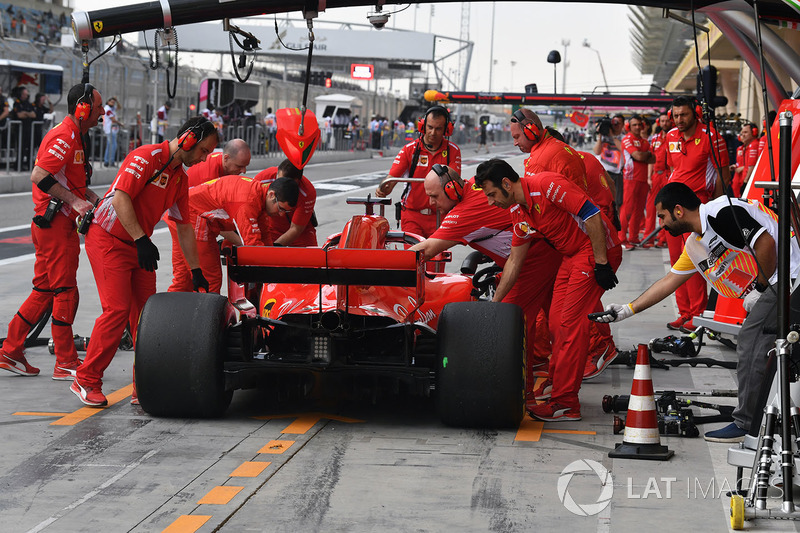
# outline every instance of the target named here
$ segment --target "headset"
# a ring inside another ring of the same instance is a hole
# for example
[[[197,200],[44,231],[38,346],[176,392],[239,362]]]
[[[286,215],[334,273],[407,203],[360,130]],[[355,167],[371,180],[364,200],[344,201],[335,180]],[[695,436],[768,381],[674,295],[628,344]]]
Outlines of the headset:
[[[201,116],[199,121],[180,135],[178,147],[187,152],[197,145],[207,135],[206,131],[210,122],[209,120]]]
[[[754,138],[757,138],[758,136],[758,130],[754,123],[749,123],[750,131]]]
[[[515,121],[520,124],[522,131],[526,138],[536,143],[538,143],[541,137],[542,133],[539,127],[531,121],[523,114],[521,109],[517,109],[512,116],[512,121]]]
[[[431,169],[439,176],[445,196],[450,199],[457,202],[462,200],[463,196],[464,184],[458,180],[454,179],[450,174],[448,165],[434,164]]]
[[[630,123],[629,120],[625,120],[624,123],[624,131],[629,132],[631,131]]]
[[[77,100],[74,115],[79,120],[87,120],[91,114],[93,107],[93,92],[95,89],[93,85],[89,83],[84,83],[84,92],[81,97]]]
[[[426,120],[428,115],[435,111],[438,111],[445,115],[446,121],[444,136],[449,137],[453,134],[454,126],[450,119],[450,112],[443,106],[436,105],[427,109],[422,118],[418,120],[417,125],[418,132],[421,134],[425,133]]]
[[[702,122],[703,120],[703,111],[702,107],[696,98],[692,98],[690,105],[694,104],[694,111],[696,120]],[[667,111],[667,115],[670,120],[674,122],[672,115],[671,109],[671,108]]]

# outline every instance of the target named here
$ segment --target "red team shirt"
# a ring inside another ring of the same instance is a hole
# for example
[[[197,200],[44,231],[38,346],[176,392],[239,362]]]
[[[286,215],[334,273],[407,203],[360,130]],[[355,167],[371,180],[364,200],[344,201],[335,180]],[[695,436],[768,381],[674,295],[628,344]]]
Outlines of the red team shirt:
[[[214,152],[207,157],[205,161],[194,165],[186,171],[188,178],[189,187],[193,187],[199,185],[204,182],[219,178],[224,175],[223,164],[223,152]]]
[[[588,190],[588,185],[586,179],[586,170],[583,160],[577,155],[575,151],[566,144],[545,133],[544,137],[531,148],[530,156],[524,161],[524,176],[530,177],[538,173],[547,171],[556,172],[565,176],[584,190]]]
[[[650,146],[647,140],[641,138],[636,136],[632,133],[627,133],[622,140],[622,145],[625,162],[623,168],[623,175],[624,179],[640,182],[647,182],[648,176],[648,164],[634,160],[632,154],[637,151],[645,152],[650,150]]]
[[[753,139],[748,145],[743,148],[743,165],[746,173],[749,168],[755,167],[759,155],[760,154],[759,147],[760,144],[758,139]]]
[[[434,164],[446,165],[460,175],[461,171],[461,153],[459,147],[445,139],[437,152],[433,153],[427,150],[422,144],[422,140],[418,139],[405,145],[397,155],[389,172],[389,176],[397,178],[406,177],[423,178],[431,171]],[[431,208],[429,200],[422,183],[414,183],[404,189],[402,202],[405,208],[418,211]],[[420,146],[419,155],[413,176],[408,176],[416,146]]]
[[[86,183],[86,175],[84,165],[84,152],[78,127],[71,119],[67,118],[47,133],[41,143],[35,165],[48,172],[64,187],[80,198],[85,199]],[[52,196],[36,187],[32,187],[32,197],[36,214],[43,215]],[[65,202],[60,210],[65,216],[72,217],[78,214]]]
[[[298,183],[299,189],[298,203],[291,216],[291,220],[288,216],[272,217],[270,230],[273,241],[290,229],[292,223],[305,228],[301,235],[293,242],[292,246],[316,246],[316,232],[310,222],[314,212],[317,194],[314,186],[304,175]],[[277,167],[271,167],[258,173],[255,177],[255,181],[265,184],[272,183],[277,177]]]
[[[466,182],[462,199],[446,216],[442,221],[440,227],[432,234],[430,238],[452,241],[465,245],[469,245],[491,258],[495,263],[502,267],[505,263],[510,253],[512,238],[512,223],[510,215],[507,210],[494,206],[489,206],[481,188],[476,187],[474,178]]]
[[[668,168],[666,162],[666,151],[667,147],[666,140],[666,132],[663,131],[651,137],[650,142],[650,147],[656,158],[654,165],[654,172],[668,172]]]
[[[586,152],[578,152],[585,166],[586,172],[586,180],[588,188],[586,192],[594,204],[602,210],[609,218],[613,218],[613,208],[614,198],[606,180],[606,176],[607,172],[602,164],[593,154]]]
[[[125,159],[114,181],[96,209],[93,223],[98,224],[112,235],[126,242],[131,242],[131,237],[119,221],[112,203],[112,196],[116,190],[124,191],[131,197],[138,222],[147,236],[151,236],[154,228],[164,212],[163,206],[168,206],[167,213],[169,218],[177,223],[189,223],[188,180],[182,165],[175,169],[168,168],[156,177],[156,173],[169,161],[169,140],[159,144],[142,146],[129,153]]]
[[[520,204],[513,205],[510,210],[513,225],[513,234],[512,246],[519,246],[531,240],[538,233],[564,256],[569,257],[581,252],[592,253],[592,246],[584,227],[584,222],[580,215],[587,203],[593,205],[586,193],[561,175],[551,172],[543,172],[531,177],[520,178],[527,204],[527,209]],[[595,216],[601,216],[606,230],[606,248],[611,248],[619,244],[617,232],[608,230],[612,225],[599,210]]]
[[[705,125],[698,123],[694,135],[686,141],[676,127],[667,134],[667,165],[673,169],[668,181],[684,183],[694,191],[703,203],[707,202],[713,195],[717,178],[716,163],[721,167],[729,166],[729,160],[726,144],[723,138]],[[712,154],[711,147],[712,141],[716,150],[716,159]]]
[[[204,183],[189,190],[190,222],[194,229],[197,240],[207,241],[215,240],[220,231],[228,231],[237,230],[245,246],[272,245],[272,240],[269,235],[270,219],[264,208],[269,187],[245,176],[231,175]]]

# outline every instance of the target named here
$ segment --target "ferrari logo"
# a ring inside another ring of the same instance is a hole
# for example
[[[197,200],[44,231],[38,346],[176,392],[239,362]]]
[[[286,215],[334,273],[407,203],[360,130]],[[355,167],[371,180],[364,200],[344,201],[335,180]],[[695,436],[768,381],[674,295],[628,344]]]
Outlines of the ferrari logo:
[[[534,204],[534,209],[539,213],[541,213],[541,209],[539,204]]]
[[[476,191],[482,191],[482,188],[476,185],[478,184],[474,183],[472,185],[472,189]]]
[[[442,152],[442,156],[446,158],[448,154],[447,150],[443,150]]]
[[[694,140],[696,146],[697,145],[700,143],[701,139],[698,138]]]
[[[263,312],[263,316],[266,318],[270,318],[270,313],[272,309],[275,305],[276,304],[276,300],[274,299],[270,299],[265,302]]]
[[[102,30],[104,25],[102,21],[96,21],[93,23],[93,27],[95,31],[95,32],[100,33]]]
[[[304,141],[300,141],[298,142],[298,146],[301,150],[303,148],[305,144]]]

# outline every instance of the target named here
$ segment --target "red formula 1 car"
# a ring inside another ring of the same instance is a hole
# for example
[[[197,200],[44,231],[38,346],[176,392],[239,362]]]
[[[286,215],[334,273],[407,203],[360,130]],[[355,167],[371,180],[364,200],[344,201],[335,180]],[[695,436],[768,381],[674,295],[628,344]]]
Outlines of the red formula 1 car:
[[[137,392],[142,409],[155,416],[197,417],[222,416],[237,389],[280,383],[296,383],[306,387],[322,374],[335,374],[353,379],[357,383],[397,390],[400,383],[413,392],[435,396],[440,419],[448,425],[471,427],[516,427],[524,414],[524,324],[520,307],[478,299],[492,275],[428,274],[420,254],[403,248],[420,240],[411,234],[390,231],[389,221],[372,213],[374,204],[388,205],[388,199],[358,198],[347,201],[366,205],[367,215],[351,217],[341,233],[330,238],[323,248],[235,247],[227,257],[229,297],[200,293],[158,293],[148,300],[140,320],[135,356]]]

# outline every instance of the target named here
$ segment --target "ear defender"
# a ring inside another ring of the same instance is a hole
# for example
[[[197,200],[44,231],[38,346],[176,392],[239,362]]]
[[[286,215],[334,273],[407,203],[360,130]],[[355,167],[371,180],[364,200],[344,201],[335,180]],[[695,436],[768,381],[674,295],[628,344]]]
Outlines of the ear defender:
[[[92,97],[94,88],[91,84],[87,83],[84,86],[84,94],[77,100],[74,116],[79,120],[87,120],[91,114],[93,108]]]
[[[439,177],[445,196],[451,200],[456,201],[460,201],[463,197],[463,191],[464,185],[450,176],[448,167],[440,164],[436,164],[431,168]]]
[[[420,134],[425,134],[425,129],[427,117],[432,111],[436,110],[440,110],[444,113],[446,120],[446,125],[444,135],[445,137],[449,137],[453,134],[454,130],[453,124],[450,120],[450,115],[446,108],[442,106],[433,106],[426,111],[422,118],[417,121],[417,129]]]

